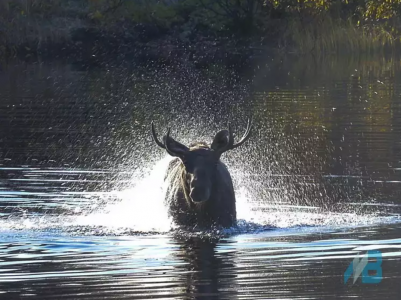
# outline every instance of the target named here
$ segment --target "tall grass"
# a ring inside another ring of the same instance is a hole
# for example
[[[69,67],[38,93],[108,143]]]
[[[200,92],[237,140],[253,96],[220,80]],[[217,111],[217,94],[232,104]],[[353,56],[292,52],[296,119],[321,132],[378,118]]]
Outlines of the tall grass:
[[[373,54],[394,49],[399,39],[383,27],[385,26],[379,24],[359,26],[350,20],[335,19],[329,16],[317,21],[306,24],[299,19],[291,20],[288,28],[282,37],[288,41],[292,52],[311,53],[318,55],[322,54],[341,53],[353,52]]]

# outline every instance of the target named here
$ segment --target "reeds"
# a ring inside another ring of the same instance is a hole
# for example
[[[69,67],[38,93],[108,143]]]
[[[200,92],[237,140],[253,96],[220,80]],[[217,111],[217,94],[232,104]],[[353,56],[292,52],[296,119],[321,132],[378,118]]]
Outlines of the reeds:
[[[312,53],[316,55],[338,53],[367,53],[372,54],[392,50],[394,49],[399,39],[387,30],[382,24],[363,25],[363,26],[356,24],[350,20],[335,19],[330,17],[325,17],[318,21],[306,24],[299,19],[290,20],[290,25],[283,36],[290,41],[291,51],[301,53]]]

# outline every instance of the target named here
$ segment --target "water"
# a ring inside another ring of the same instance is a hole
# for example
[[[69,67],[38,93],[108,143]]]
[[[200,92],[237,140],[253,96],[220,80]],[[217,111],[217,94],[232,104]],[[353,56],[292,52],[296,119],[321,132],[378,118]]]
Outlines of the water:
[[[400,196],[401,170],[401,86],[398,79],[401,74],[401,64],[398,58],[332,57],[317,61],[313,58],[263,57],[241,69],[217,64],[201,70],[187,64],[157,67],[109,62],[90,67],[69,62],[13,62],[2,66],[0,77],[0,299],[138,299],[149,298],[172,299],[323,299],[361,297],[365,299],[399,299],[401,240]],[[254,119],[254,134],[247,144],[223,156],[234,179],[237,198],[238,227],[205,232],[183,231],[172,224],[163,205],[164,173],[170,158],[152,143],[149,126],[152,119],[160,133],[172,126],[172,136],[185,144],[197,139],[210,141],[215,132],[231,121],[237,136],[242,136],[249,115]],[[344,284],[344,272],[355,256],[370,250],[381,250],[383,278],[378,284],[363,284],[360,279]]]

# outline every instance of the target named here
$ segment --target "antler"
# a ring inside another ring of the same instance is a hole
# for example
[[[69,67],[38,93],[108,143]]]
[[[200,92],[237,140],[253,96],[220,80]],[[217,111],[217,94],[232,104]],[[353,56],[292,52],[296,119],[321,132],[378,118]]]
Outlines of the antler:
[[[173,156],[177,156],[177,152],[184,152],[189,149],[183,145],[173,140],[175,146],[176,147],[172,148],[167,141],[173,139],[169,136],[170,132],[170,128],[168,128],[165,136],[162,143],[159,139],[156,134],[153,121],[151,123],[152,135],[153,139],[158,146],[166,150],[169,154]],[[242,145],[246,141],[247,141],[251,134],[252,124],[252,120],[248,119],[247,127],[245,132],[243,136],[238,143],[234,143],[234,138],[230,124],[228,124],[228,140],[225,146],[217,150],[221,154],[226,151],[234,149]]]
[[[241,139],[238,143],[234,144],[233,133],[232,135],[230,124],[228,129],[229,133],[229,144],[232,146],[226,150],[233,149],[234,149],[242,145],[250,136],[252,125],[252,119],[248,119],[247,127],[246,131]]]
[[[165,143],[160,141],[159,140],[156,134],[153,121],[151,123],[152,135],[153,139],[158,146],[164,149],[166,149]],[[170,128],[168,128],[166,136],[168,137],[170,132]]]
[[[251,127],[252,127],[251,123],[251,119],[248,119],[248,122],[246,132],[238,143],[234,144],[234,139],[232,130],[230,124],[228,124],[228,129],[226,132],[226,138],[228,139],[224,146],[217,149],[215,150],[220,154],[221,154],[229,150],[235,149],[236,148],[240,146],[250,137]],[[227,137],[227,133],[228,131],[228,135]]]
[[[180,143],[176,141],[172,138],[169,136],[170,132],[170,128],[168,128],[166,134],[163,138],[163,142],[160,141],[157,137],[154,126],[153,122],[153,120],[151,124],[152,130],[152,135],[155,142],[158,146],[166,150],[166,152],[172,156],[179,157],[183,157],[188,150],[189,150],[187,147]]]

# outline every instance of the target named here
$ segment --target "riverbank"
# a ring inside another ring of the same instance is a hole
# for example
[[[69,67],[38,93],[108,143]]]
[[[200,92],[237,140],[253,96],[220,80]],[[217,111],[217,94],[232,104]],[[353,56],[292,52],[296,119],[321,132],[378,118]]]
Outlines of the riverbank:
[[[210,2],[203,0],[163,1],[151,1],[144,3],[140,1],[106,0],[77,1],[43,0],[19,0],[15,1],[3,1],[0,5],[0,58],[18,57],[23,59],[72,57],[83,61],[100,60],[110,57],[132,58],[161,61],[190,60],[198,64],[207,64],[214,61],[229,61],[234,57],[233,62],[240,56],[244,57],[272,52],[320,55],[327,53],[361,52],[365,53],[394,51],[400,47],[400,24],[396,7],[379,10],[380,1],[370,3],[377,6],[375,10],[362,1],[356,1],[352,4],[333,5],[324,1],[319,4],[301,4],[296,1],[289,5],[276,1],[241,1],[224,6],[221,1]]]

